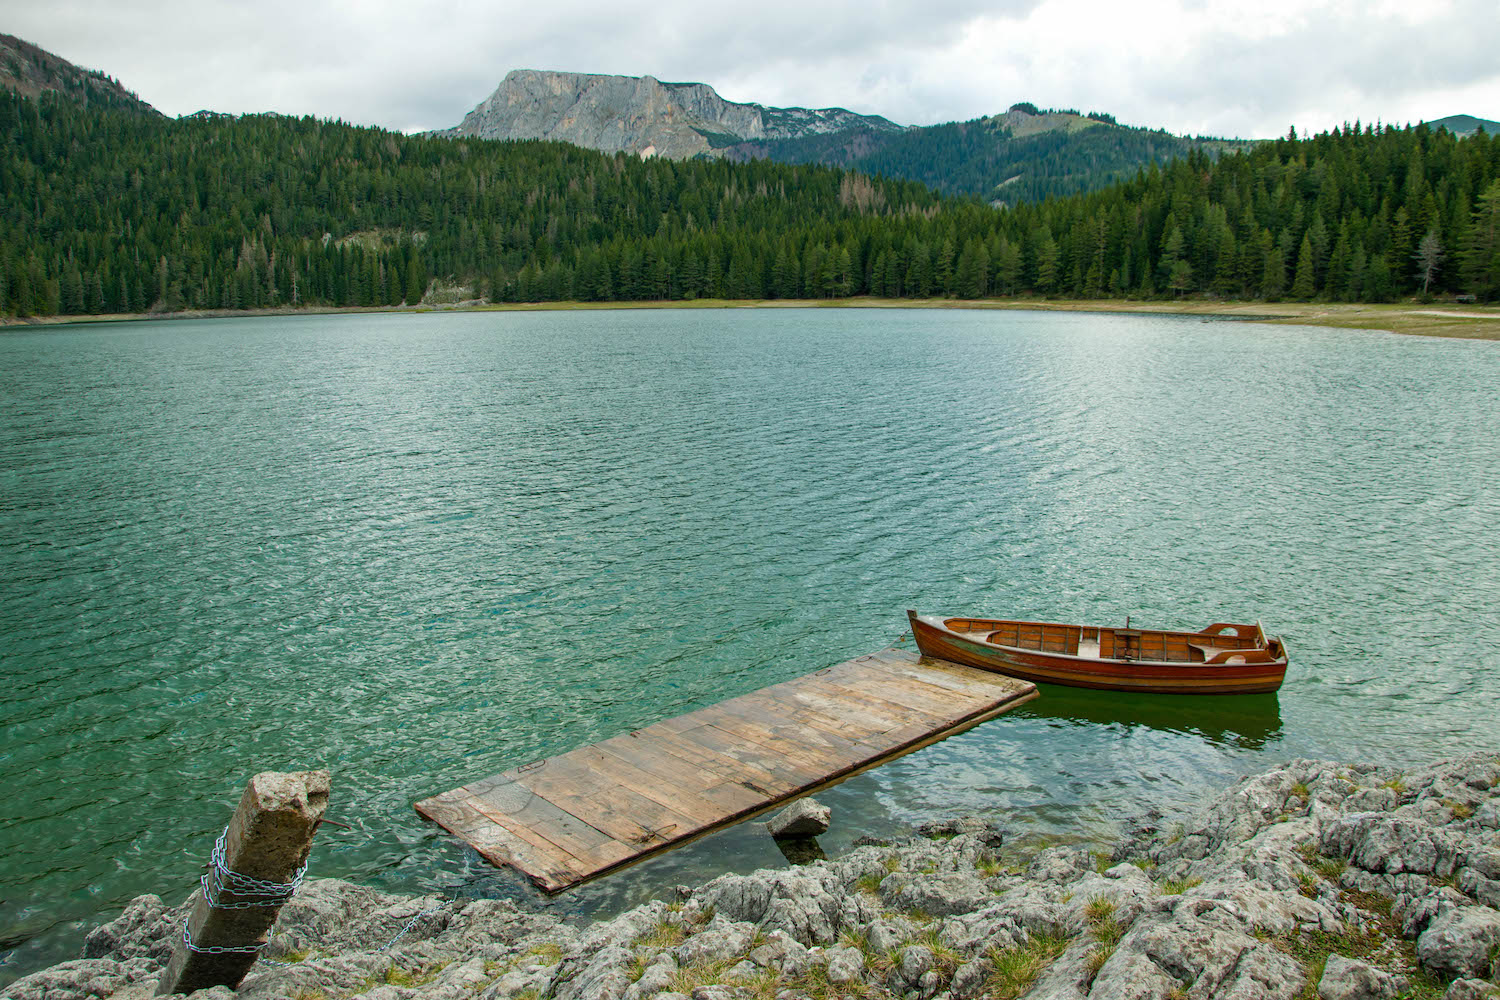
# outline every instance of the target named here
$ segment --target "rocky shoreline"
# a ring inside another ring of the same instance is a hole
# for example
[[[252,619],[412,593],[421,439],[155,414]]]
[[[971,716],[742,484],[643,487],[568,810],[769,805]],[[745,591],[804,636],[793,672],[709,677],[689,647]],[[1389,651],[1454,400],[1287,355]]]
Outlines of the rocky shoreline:
[[[1164,825],[1143,823],[1106,855],[1068,846],[1044,848],[1016,863],[1001,850],[1002,832],[975,819],[928,824],[905,843],[860,846],[837,860],[719,878],[582,928],[502,901],[403,897],[331,879],[309,881],[284,911],[267,955],[287,964],[258,964],[236,993],[220,987],[194,997],[397,1000],[785,1000],[845,997],[921,1000],[1024,996],[1046,1000],[1448,998],[1500,997],[1500,755],[1484,753],[1406,771],[1301,760],[1237,782],[1195,814]],[[183,909],[146,895],[86,938],[82,958],[22,978],[4,991],[10,1000],[149,997],[181,926]],[[390,947],[383,947],[408,922],[411,929]]]

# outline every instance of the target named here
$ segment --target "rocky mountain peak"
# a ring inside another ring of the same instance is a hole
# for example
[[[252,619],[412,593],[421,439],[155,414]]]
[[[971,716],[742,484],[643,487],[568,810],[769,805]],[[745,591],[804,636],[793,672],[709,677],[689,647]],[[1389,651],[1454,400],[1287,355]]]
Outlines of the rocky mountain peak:
[[[509,72],[496,90],[465,117],[457,127],[437,134],[502,139],[554,139],[608,152],[626,152],[679,159],[700,155],[717,155],[726,145],[749,140],[793,138],[861,127],[894,132],[902,128],[882,117],[857,115],[844,109],[767,108],[759,104],[728,102],[706,83],[665,83],[649,75],[637,77],[521,69]]]

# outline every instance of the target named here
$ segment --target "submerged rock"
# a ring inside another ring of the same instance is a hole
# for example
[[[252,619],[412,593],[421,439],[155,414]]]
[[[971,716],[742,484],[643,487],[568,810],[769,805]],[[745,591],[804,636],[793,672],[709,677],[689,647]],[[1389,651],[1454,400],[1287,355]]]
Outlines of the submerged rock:
[[[772,836],[776,838],[802,838],[820,836],[830,828],[832,810],[811,798],[803,798],[797,800],[775,815],[766,825]]]

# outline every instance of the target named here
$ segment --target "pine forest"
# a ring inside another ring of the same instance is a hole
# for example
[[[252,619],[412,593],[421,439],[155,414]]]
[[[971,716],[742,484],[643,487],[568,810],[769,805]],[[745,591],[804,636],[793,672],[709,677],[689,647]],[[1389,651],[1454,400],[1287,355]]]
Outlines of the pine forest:
[[[680,162],[598,153],[563,144],[418,137],[312,118],[202,114],[174,120],[127,110],[4,94],[0,98],[0,311],[14,316],[310,306],[385,306],[431,300],[440,287],[498,302],[877,297],[902,298],[1018,296],[1367,301],[1461,294],[1500,300],[1500,141],[1483,133],[1462,139],[1440,129],[1353,125],[1307,138],[1290,135],[1214,159],[1199,149],[1103,190],[996,209],[974,198],[945,196],[918,182],[889,180],[822,166],[700,159]]]

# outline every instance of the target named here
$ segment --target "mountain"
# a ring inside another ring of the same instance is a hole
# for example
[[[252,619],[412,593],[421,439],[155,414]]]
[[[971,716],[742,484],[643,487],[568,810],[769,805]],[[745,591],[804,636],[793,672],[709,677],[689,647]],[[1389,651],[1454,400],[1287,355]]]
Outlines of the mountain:
[[[1481,128],[1487,133],[1493,136],[1500,130],[1500,122],[1482,119],[1468,115],[1456,115],[1424,123],[1434,129],[1441,127],[1459,136],[1465,136],[1472,135]]]
[[[34,98],[45,92],[57,93],[83,104],[137,111],[157,115],[157,111],[113,79],[98,71],[82,69],[68,61],[33,44],[7,34],[0,34],[0,90],[9,90],[26,97]]]
[[[748,140],[780,140],[860,129],[881,133],[901,131],[901,127],[881,117],[859,115],[843,109],[776,108],[726,101],[709,85],[698,83],[666,83],[649,76],[638,77],[518,70],[508,73],[497,89],[455,128],[434,133],[446,137],[469,136],[493,139],[549,139],[604,151],[682,159],[700,155],[712,155],[725,146]]]
[[[897,125],[884,117],[861,115],[842,109],[775,108],[726,101],[708,84],[664,83],[652,78],[516,70],[457,127],[433,134],[502,139],[552,139],[598,150],[680,159],[702,156],[745,162],[762,159],[793,164],[821,164],[920,182],[948,195],[976,196],[996,204],[1013,204],[1097,189],[1130,177],[1147,164],[1162,164],[1198,149],[1214,157],[1244,143],[1179,137],[1162,131],[1120,126],[1111,115],[1070,110],[1041,110],[1026,102],[987,118],[922,127]]]
[[[881,133],[857,129],[825,136],[743,142],[725,148],[724,155],[738,161],[767,158],[782,162],[836,165],[875,175],[919,181],[945,194],[978,196],[995,204],[1012,204],[1094,190],[1134,176],[1139,169],[1202,151],[1213,157],[1248,144],[1241,141],[1179,137],[1166,132],[1118,125],[1112,116],[1094,111],[1087,115],[1071,110],[1041,110],[1024,102],[992,117]]]

